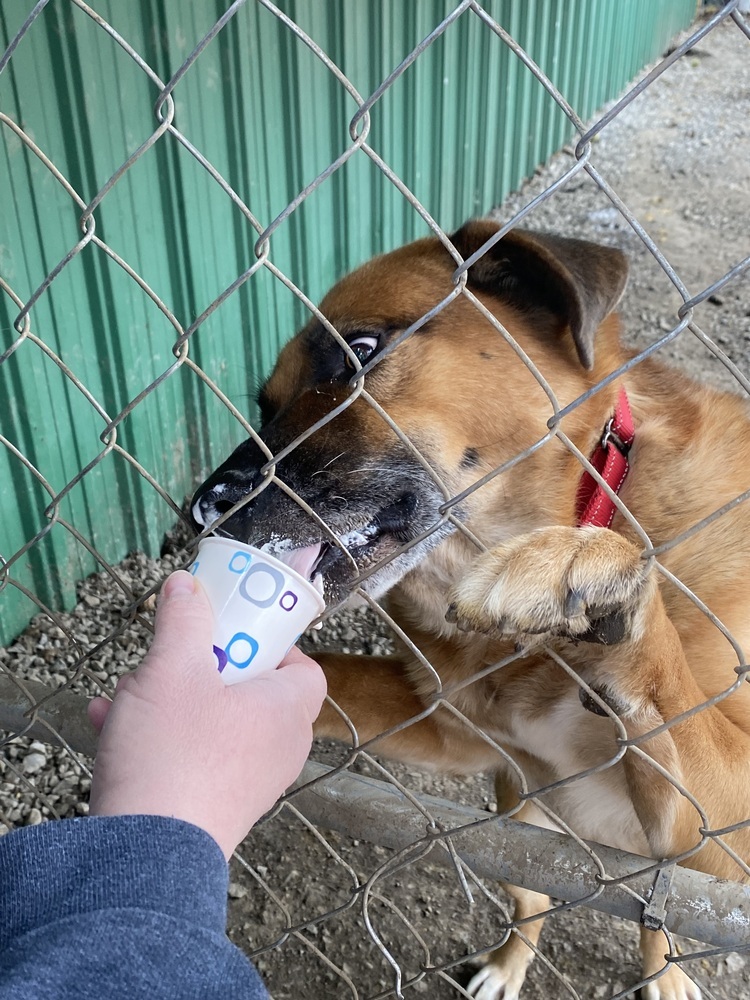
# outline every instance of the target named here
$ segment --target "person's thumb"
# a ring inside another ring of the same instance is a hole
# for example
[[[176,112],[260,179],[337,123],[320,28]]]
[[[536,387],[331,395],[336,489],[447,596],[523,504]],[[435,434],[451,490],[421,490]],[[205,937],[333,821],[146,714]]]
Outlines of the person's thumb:
[[[96,731],[98,737],[100,734],[112,704],[111,700],[102,696],[97,696],[88,704],[87,709],[88,718]]]
[[[149,659],[158,660],[161,665],[174,667],[183,674],[193,666],[201,666],[204,659],[210,657],[212,648],[213,612],[206,593],[196,579],[185,571],[176,571],[165,581],[158,599],[155,624],[155,635],[149,653]]]

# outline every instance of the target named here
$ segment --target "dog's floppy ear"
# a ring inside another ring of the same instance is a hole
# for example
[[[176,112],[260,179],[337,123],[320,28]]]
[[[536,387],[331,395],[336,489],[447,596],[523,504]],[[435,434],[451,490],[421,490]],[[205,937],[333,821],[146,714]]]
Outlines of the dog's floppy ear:
[[[559,316],[571,330],[581,364],[587,369],[593,368],[595,334],[602,320],[614,309],[624,290],[628,272],[627,257],[617,249],[555,235],[514,229],[507,234],[470,267],[468,281],[470,286],[495,293],[519,308],[545,307]],[[498,224],[488,220],[473,220],[461,227],[450,239],[466,261],[499,229]]]

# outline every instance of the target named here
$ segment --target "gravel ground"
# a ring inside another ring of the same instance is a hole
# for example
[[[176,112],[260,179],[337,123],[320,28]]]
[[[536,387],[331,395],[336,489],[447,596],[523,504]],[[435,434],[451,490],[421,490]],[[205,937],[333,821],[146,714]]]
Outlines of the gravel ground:
[[[594,144],[593,163],[652,235],[692,294],[701,292],[747,254],[750,223],[750,43],[732,26],[716,30],[625,110]],[[229,905],[231,938],[248,951],[263,949],[256,958],[275,998],[374,997],[394,985],[393,970],[365,928],[360,901],[351,892],[393,856],[389,850],[331,833],[317,834],[287,808],[255,829],[232,868]],[[407,980],[424,965],[457,961],[499,939],[502,899],[495,902],[479,893],[470,907],[455,874],[422,860],[379,877],[368,913],[373,927],[399,963]],[[621,308],[627,337],[639,349],[673,329],[680,300],[667,277],[604,194],[583,174],[535,211],[526,225],[619,245],[633,260],[632,278]],[[607,999],[639,980],[635,926],[578,908],[554,915],[546,926],[541,946],[550,966],[535,962],[522,997],[533,1000],[572,996]],[[89,763],[41,743],[20,738],[5,747],[0,766],[0,830],[42,822],[48,817],[86,814]],[[750,279],[747,274],[729,283],[695,310],[696,322],[739,367],[750,374]],[[56,628],[40,616],[0,657],[0,665],[20,676],[56,685],[69,675],[75,657]],[[113,632],[122,596],[111,580],[101,574],[82,583],[76,610],[62,617],[87,650]],[[148,642],[148,629],[135,624],[100,650],[73,686],[89,695],[138,662]],[[307,641],[363,653],[388,649],[388,629],[369,613],[344,613]],[[689,964],[706,997],[729,1000],[750,996],[750,960],[732,954]],[[483,775],[462,781],[441,779],[387,765],[408,788],[491,809],[491,784]],[[662,351],[662,356],[701,379],[737,389],[731,372],[687,330]],[[183,561],[177,531],[158,562],[134,553],[117,568],[120,575],[145,589]],[[498,211],[505,219],[548,185],[571,163],[564,150]],[[431,973],[410,990],[439,1000],[463,995],[446,979]],[[320,743],[314,756],[330,764],[342,759],[342,748]],[[338,909],[335,913],[287,936],[284,930]],[[465,966],[452,972],[457,982],[466,983],[469,972]]]

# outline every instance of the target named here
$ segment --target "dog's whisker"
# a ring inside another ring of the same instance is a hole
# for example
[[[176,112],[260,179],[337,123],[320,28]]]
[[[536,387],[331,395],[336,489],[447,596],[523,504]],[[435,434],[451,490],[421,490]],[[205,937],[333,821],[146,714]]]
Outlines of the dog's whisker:
[[[367,465],[356,469],[348,470],[339,470],[337,474],[342,477],[365,473],[382,473],[391,474],[392,470],[388,466],[378,465]]]
[[[329,470],[330,466],[347,454],[346,449],[328,461],[319,469],[312,473],[311,478],[321,475]],[[327,473],[330,475],[340,474],[337,469],[337,473]]]
[[[344,450],[324,464],[321,470],[322,471],[330,467],[333,463],[337,461],[348,453]]]

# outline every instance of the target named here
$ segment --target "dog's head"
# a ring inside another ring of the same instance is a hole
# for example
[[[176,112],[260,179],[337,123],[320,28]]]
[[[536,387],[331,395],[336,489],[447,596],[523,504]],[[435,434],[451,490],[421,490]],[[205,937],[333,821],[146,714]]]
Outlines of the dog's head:
[[[450,501],[475,481],[543,436],[551,409],[546,393],[488,316],[495,316],[545,375],[553,368],[561,396],[575,397],[594,366],[594,337],[623,292],[628,268],[620,251],[551,235],[514,231],[492,246],[468,271],[468,296],[461,291],[393,350],[398,336],[454,294],[456,262],[437,238],[424,239],[372,260],[340,281],[323,300],[320,310],[349,346],[347,353],[319,320],[311,320],[283,349],[274,370],[258,396],[263,423],[259,436],[275,456],[328,414],[339,411],[269,469],[278,478],[268,483],[269,459],[253,440],[244,441],[197,491],[191,505],[198,529],[205,530],[260,486],[266,486],[217,527],[220,532],[253,544],[305,549],[304,571],[323,575],[328,599],[340,601],[358,578],[369,592],[380,595],[423,559],[456,526],[448,516],[470,521],[484,501],[481,490],[455,505]],[[498,231],[491,221],[473,221],[450,238],[465,261]],[[369,369],[360,377],[353,356]]]

